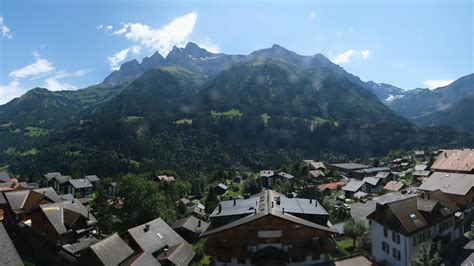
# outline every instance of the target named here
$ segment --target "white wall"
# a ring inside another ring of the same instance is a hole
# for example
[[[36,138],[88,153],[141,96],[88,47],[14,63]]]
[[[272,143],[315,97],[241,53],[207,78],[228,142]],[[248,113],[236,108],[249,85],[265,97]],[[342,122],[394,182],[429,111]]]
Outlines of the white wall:
[[[398,244],[392,240],[392,231],[388,230],[387,238],[384,235],[384,231],[382,225],[372,220],[371,222],[372,242],[372,254],[374,258],[378,261],[385,260],[388,265],[407,265],[405,261],[405,250],[407,241],[406,236],[400,235],[400,244]],[[400,261],[396,260],[393,256],[393,249],[395,246],[400,252]],[[389,247],[389,253],[384,252],[382,248],[382,242],[388,243]]]

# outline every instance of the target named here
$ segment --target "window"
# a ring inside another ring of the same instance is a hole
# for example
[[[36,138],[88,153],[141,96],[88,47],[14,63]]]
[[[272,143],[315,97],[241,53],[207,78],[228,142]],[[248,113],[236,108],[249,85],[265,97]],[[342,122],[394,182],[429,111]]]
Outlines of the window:
[[[392,232],[392,239],[395,243],[400,244],[400,235],[397,233],[393,231]]]
[[[383,242],[382,243],[382,250],[386,253],[388,254],[389,252],[389,245],[387,243]]]
[[[400,261],[401,255],[399,250],[395,248],[392,249],[392,254],[395,259],[399,261]]]
[[[387,237],[388,233],[388,229],[384,227],[384,237]]]

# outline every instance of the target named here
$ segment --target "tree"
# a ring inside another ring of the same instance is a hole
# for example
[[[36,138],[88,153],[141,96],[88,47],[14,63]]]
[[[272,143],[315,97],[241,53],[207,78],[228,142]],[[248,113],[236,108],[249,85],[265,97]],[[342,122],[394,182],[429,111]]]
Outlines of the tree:
[[[421,251],[420,252],[417,257],[412,260],[412,264],[415,266],[439,266],[443,264],[443,262],[439,255],[438,255],[435,242],[431,242],[428,246],[428,249],[423,243]]]
[[[356,239],[361,236],[367,231],[367,228],[364,222],[360,220],[356,219],[349,219],[344,225],[344,233],[348,236],[353,239],[353,246],[355,251]]]
[[[217,206],[219,202],[219,199],[216,194],[213,187],[211,186],[208,191],[208,193],[206,199],[206,204],[205,206],[206,212],[211,213]]]
[[[244,193],[248,193],[251,195],[259,193],[261,190],[261,186],[260,182],[257,181],[255,177],[251,177],[246,180],[244,184]]]

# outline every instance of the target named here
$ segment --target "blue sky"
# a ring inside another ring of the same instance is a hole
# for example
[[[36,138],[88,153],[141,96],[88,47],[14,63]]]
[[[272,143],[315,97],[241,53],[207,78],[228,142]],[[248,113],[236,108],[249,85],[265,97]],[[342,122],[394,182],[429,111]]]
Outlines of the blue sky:
[[[407,89],[422,87],[434,87],[445,84],[462,76],[474,72],[474,32],[474,9],[472,0],[431,1],[278,1],[177,1],[78,1],[0,0],[0,104],[19,96],[29,89],[38,86],[54,90],[83,88],[101,82],[111,71],[122,63],[135,58],[140,60],[158,50],[165,56],[173,45],[183,46],[189,40],[211,50],[231,54],[247,54],[257,49],[265,48],[277,43],[300,54],[309,55],[321,53],[362,79],[388,83]]]

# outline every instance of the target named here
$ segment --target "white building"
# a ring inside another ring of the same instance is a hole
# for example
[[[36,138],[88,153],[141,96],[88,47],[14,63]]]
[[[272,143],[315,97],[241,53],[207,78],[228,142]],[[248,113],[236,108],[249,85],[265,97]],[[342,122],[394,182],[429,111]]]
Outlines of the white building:
[[[388,265],[411,265],[412,259],[416,257],[421,249],[422,245],[428,246],[432,241],[435,242],[439,252],[443,252],[447,245],[462,234],[462,221],[455,217],[455,213],[460,209],[454,201],[440,191],[434,191],[397,199],[390,201],[377,203],[376,210],[367,217],[369,219],[372,233],[372,254],[375,259],[380,262],[384,261]]]

